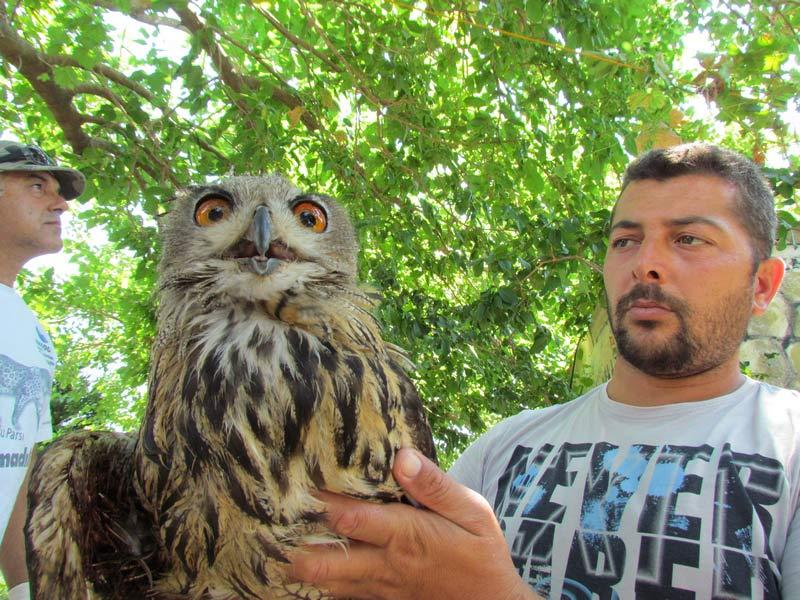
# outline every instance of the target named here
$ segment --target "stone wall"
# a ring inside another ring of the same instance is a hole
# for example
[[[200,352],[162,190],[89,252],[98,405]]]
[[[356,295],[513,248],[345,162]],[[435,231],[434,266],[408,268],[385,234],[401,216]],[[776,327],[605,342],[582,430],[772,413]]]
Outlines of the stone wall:
[[[786,276],[779,292],[764,315],[755,318],[751,321],[746,338],[742,345],[740,357],[743,369],[752,376],[787,388],[800,389],[800,229],[793,232],[793,244],[777,254],[784,259],[787,267]],[[615,346],[605,309],[597,308],[593,316],[592,325],[588,334],[579,347],[573,381],[573,387],[577,393],[610,378],[615,356]]]

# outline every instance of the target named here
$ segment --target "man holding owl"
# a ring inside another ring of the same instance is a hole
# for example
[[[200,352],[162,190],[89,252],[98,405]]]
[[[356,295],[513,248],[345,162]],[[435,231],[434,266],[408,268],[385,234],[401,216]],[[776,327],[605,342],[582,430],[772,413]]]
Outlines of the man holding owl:
[[[538,593],[551,598],[800,598],[800,518],[794,519],[800,494],[800,394],[752,380],[739,370],[739,347],[752,316],[764,313],[783,280],[784,263],[771,255],[777,223],[772,192],[756,165],[736,153],[701,143],[648,152],[628,166],[612,216],[604,277],[609,316],[619,352],[611,379],[572,402],[522,413],[503,422],[472,444],[446,475],[418,453],[402,449],[394,465],[395,478],[426,510],[400,505],[383,506],[325,494],[331,528],[353,540],[349,549],[318,547],[293,556],[292,576],[327,589],[337,598],[402,600],[415,599],[528,600]]]
[[[62,246],[60,217],[68,209],[67,202],[84,191],[85,179],[79,171],[59,166],[38,147],[9,141],[0,141],[0,313],[3,322],[0,328],[0,479],[0,566],[9,589],[9,600],[28,598],[28,588],[23,535],[28,472],[33,462],[34,444],[52,437],[50,414],[50,391],[56,355],[51,342],[32,312],[13,288],[14,282],[25,263],[34,257],[59,251]]]

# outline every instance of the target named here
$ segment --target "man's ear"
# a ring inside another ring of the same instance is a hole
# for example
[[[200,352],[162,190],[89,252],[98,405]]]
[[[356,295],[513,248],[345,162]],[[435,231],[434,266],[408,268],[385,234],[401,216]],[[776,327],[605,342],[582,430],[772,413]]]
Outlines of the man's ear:
[[[753,315],[757,316],[764,313],[772,300],[777,293],[783,278],[785,270],[785,265],[782,259],[777,257],[771,257],[761,262],[758,267],[755,277],[755,283],[753,301]]]

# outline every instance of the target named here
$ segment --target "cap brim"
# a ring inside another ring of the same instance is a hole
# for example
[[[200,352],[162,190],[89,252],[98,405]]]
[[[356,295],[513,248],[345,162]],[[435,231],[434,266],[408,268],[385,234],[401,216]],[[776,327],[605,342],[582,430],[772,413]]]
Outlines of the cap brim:
[[[47,165],[37,165],[13,163],[6,163],[0,171],[50,172],[59,183],[61,197],[67,200],[71,200],[81,195],[85,189],[85,178],[83,174],[77,170],[66,167]]]

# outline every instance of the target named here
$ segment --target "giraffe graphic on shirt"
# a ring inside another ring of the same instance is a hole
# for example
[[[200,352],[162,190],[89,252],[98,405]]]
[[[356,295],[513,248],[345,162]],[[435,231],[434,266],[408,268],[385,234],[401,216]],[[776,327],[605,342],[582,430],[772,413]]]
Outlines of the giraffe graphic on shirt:
[[[37,424],[39,422],[44,411],[50,395],[52,380],[50,373],[45,369],[37,367],[28,367],[17,362],[5,355],[0,354],[0,394],[11,395],[14,399],[14,406],[12,416],[12,421],[15,428],[20,428],[20,419],[23,412],[28,405],[33,404],[36,411]]]

